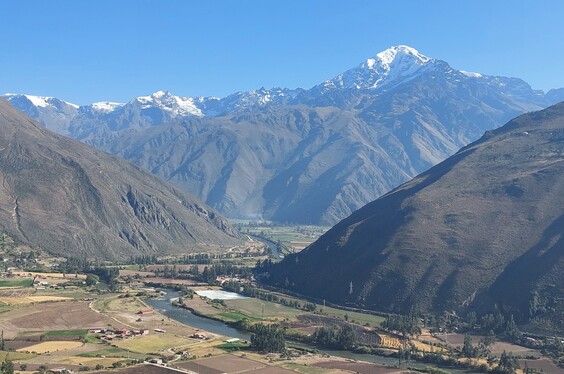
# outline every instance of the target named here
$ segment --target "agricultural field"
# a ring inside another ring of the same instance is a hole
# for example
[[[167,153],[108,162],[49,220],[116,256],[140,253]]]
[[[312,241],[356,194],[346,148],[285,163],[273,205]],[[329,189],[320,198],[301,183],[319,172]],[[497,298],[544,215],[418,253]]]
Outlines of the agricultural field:
[[[14,288],[27,287],[31,287],[33,283],[33,279],[31,278],[3,278],[5,279],[0,279],[0,288]]]
[[[0,330],[4,330],[4,337],[7,339],[13,339],[20,335],[39,332],[39,335],[48,331],[59,330],[72,330],[93,328],[106,326],[110,324],[120,328],[120,324],[111,318],[105,316],[90,309],[88,302],[80,301],[64,301],[60,302],[54,302],[19,305],[8,311],[0,314]]]
[[[36,295],[32,296],[8,297],[0,297],[0,302],[10,305],[30,304],[35,303],[51,302],[64,301],[72,300],[72,297],[60,296],[39,295],[35,296]]]
[[[497,341],[491,347],[492,353],[498,355],[505,351],[507,352],[511,352],[516,355],[523,356],[535,356],[540,358],[541,354],[539,351],[511,343]],[[437,337],[443,339],[450,345],[458,348],[463,346],[464,342],[464,334],[442,334]],[[480,340],[485,337],[482,335],[470,335],[471,338],[474,345],[478,344]]]
[[[35,355],[30,353],[25,352],[11,351],[0,351],[0,362],[4,361],[8,359],[12,361],[23,361],[35,357]]]
[[[21,348],[17,351],[22,352],[30,352],[39,354],[52,352],[69,349],[81,347],[83,343],[79,341],[49,341],[47,342],[43,342],[23,348]]]
[[[53,278],[66,279],[70,280],[75,279],[85,280],[87,275],[81,274],[77,274],[73,273],[69,274],[61,273],[36,272],[16,271],[11,274],[23,277],[30,277],[49,278]]]
[[[274,320],[291,319],[295,319],[297,315],[305,313],[303,311],[299,310],[279,304],[254,298],[248,298],[250,299],[226,300],[224,301],[227,307],[251,318],[256,318]]]
[[[194,340],[171,334],[164,334],[152,333],[148,335],[123,340],[114,342],[113,344],[122,349],[144,354],[157,353],[173,348],[180,348],[194,344]]]

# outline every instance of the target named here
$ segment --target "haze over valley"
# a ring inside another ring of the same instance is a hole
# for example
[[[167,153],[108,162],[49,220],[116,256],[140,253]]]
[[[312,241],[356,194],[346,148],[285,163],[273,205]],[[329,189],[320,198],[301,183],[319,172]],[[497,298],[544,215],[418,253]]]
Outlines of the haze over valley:
[[[102,374],[412,374],[564,374],[564,64],[563,2],[550,0],[532,3],[503,0],[370,2],[292,1],[119,2],[112,1],[42,2],[25,0],[3,3],[0,20],[3,27],[0,66],[0,374],[29,374],[91,372]]]

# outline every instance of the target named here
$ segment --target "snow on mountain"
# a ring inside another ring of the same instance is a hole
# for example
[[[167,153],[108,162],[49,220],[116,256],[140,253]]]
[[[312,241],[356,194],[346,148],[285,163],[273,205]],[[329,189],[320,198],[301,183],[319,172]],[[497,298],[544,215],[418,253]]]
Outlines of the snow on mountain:
[[[43,96],[39,96],[24,94],[20,94],[6,93],[1,96],[11,102],[15,100],[27,99],[30,102],[35,106],[44,108],[52,106],[54,107],[58,106],[59,103],[63,103],[75,108],[76,109],[80,108],[78,105],[68,102],[59,99],[54,97]]]
[[[146,109],[154,107],[167,111],[176,116],[186,116],[190,115],[199,116],[199,117],[204,115],[201,110],[195,103],[195,98],[191,97],[184,97],[176,96],[167,91],[158,91],[149,96],[141,96],[134,99],[129,103],[137,103],[141,105],[141,109]]]
[[[420,74],[431,69],[437,64],[438,60],[433,59],[421,54],[413,48],[405,45],[398,45],[390,48],[377,54],[374,58],[369,58],[364,62],[358,66],[343,73],[321,84],[325,90],[340,88],[373,89],[404,83],[414,78]]]
[[[92,109],[99,112],[103,112],[107,113],[116,110],[116,109],[125,105],[124,103],[108,102],[97,102],[92,104],[91,105]]]
[[[49,129],[60,134],[69,135],[68,127],[72,119],[76,116],[79,106],[75,104],[64,101],[54,97],[28,95],[26,94],[12,94],[8,93],[1,96],[8,101],[15,107],[35,119]]]
[[[460,74],[461,73],[466,76],[476,78],[481,78],[483,75],[479,73],[466,71],[460,70]]]

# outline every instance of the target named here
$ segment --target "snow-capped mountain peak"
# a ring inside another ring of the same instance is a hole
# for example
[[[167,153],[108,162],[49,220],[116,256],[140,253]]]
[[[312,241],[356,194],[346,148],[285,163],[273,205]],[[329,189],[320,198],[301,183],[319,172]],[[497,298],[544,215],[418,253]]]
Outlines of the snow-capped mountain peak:
[[[345,72],[330,80],[326,81],[323,85],[324,89],[344,88],[367,89],[372,89],[397,85],[409,81],[428,69],[432,68],[437,60],[428,57],[420,53],[415,49],[411,47],[403,45],[397,45],[376,54],[375,57],[369,58],[364,62],[358,66]]]
[[[419,53],[416,49],[405,45],[399,45],[397,46],[393,46],[377,54],[376,53],[376,57],[382,65],[390,65],[399,60],[406,58],[422,65],[432,60],[428,57]]]
[[[196,104],[198,102],[198,98],[176,96],[169,92],[161,90],[154,93],[149,96],[141,96],[131,101],[141,104],[141,109],[147,109],[153,107],[157,107],[174,115],[179,116],[193,115],[198,116],[203,116],[203,114]]]
[[[124,103],[108,102],[96,102],[92,104],[91,105],[92,109],[96,110],[95,111],[108,113],[113,111],[120,107],[124,106],[125,104]]]
[[[57,103],[63,103],[68,105],[76,109],[80,107],[75,104],[58,99],[54,97],[44,96],[39,96],[24,94],[19,94],[7,93],[1,96],[11,102],[12,101],[20,99],[26,99],[31,102],[35,106],[44,108],[57,106]]]

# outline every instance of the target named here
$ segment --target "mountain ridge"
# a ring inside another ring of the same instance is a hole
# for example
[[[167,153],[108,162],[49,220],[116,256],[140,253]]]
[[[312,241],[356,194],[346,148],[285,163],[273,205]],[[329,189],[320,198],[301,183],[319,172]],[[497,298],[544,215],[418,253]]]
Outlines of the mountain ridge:
[[[408,46],[396,46],[377,54],[344,73],[306,90],[264,89],[230,95],[224,98],[180,98],[166,92],[158,92],[143,99],[136,98],[110,111],[96,112],[82,106],[69,123],[66,135],[125,158],[198,197],[229,218],[268,219],[282,222],[334,224],[365,204],[448,157],[467,144],[519,114],[544,108],[561,95],[557,89],[545,94],[517,78],[497,77],[455,70],[444,61],[427,57]],[[186,115],[173,116],[179,102],[190,104]],[[165,104],[153,105],[157,97],[166,98]]]
[[[564,259],[562,240],[564,236],[562,194],[564,184],[564,102],[540,111],[522,115],[498,129],[487,132],[481,139],[465,147],[441,163],[358,210],[335,226],[304,251],[289,256],[271,268],[265,282],[310,296],[342,304],[349,304],[382,311],[406,313],[412,307],[431,312],[477,310],[483,312],[499,311],[513,315],[523,323],[548,318],[559,322],[559,329],[564,329],[560,318],[564,311],[563,277]],[[529,306],[535,294],[544,301],[545,312],[529,315]]]

